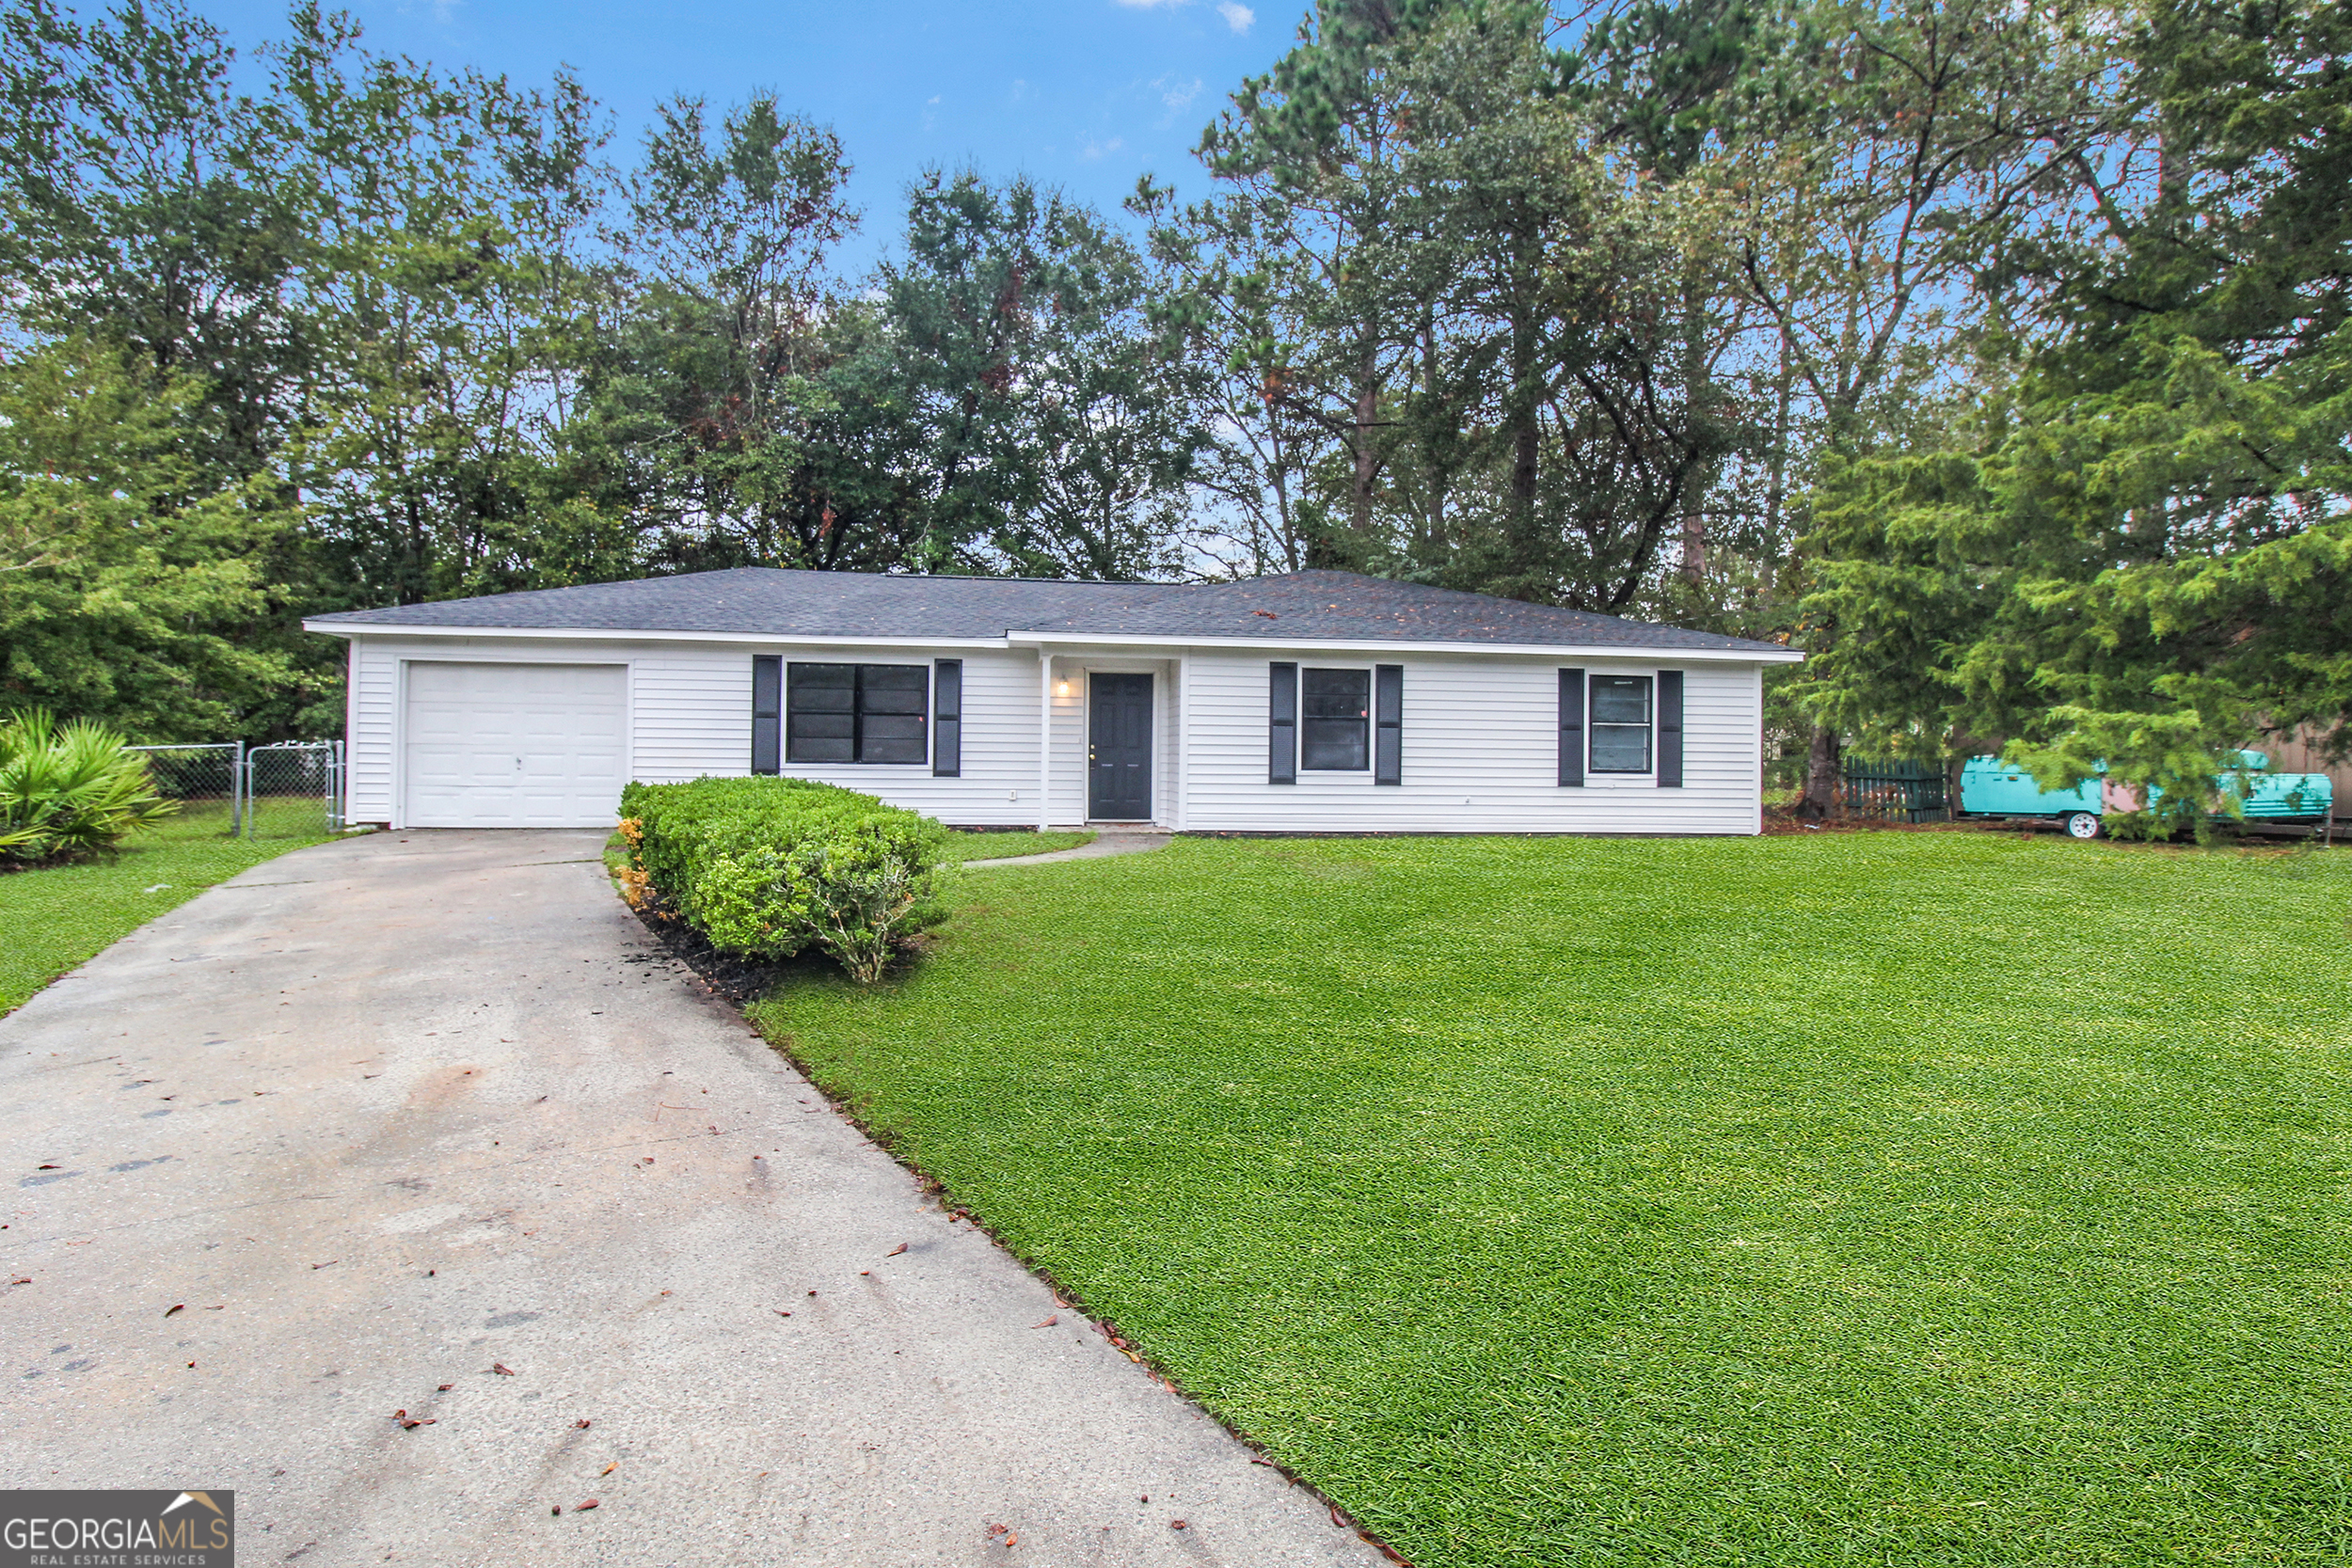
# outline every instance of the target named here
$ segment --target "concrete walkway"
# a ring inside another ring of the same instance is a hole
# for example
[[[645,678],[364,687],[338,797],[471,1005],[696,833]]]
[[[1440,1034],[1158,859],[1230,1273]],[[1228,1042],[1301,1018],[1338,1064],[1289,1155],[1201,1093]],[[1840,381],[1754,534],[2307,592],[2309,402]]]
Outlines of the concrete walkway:
[[[1375,1564],[1379,1555],[1191,1406],[1164,1389],[981,1235],[952,1220],[651,942],[606,888],[596,832],[412,832],[326,845],[267,863],[148,926],[0,1022],[0,1109],[15,1196],[0,1237],[0,1486],[233,1488],[243,1563],[620,1564]]]
[[[1072,848],[1019,857],[1003,857],[964,862],[964,869],[1033,864],[1109,857],[1147,852],[1166,847],[1172,835],[1167,832],[1115,830],[1100,831],[1092,841]]]

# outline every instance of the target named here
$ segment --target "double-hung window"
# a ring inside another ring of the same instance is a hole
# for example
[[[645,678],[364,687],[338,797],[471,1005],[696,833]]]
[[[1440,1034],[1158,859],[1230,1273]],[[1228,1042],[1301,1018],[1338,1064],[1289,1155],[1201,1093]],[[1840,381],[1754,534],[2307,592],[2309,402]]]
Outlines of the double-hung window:
[[[923,665],[792,663],[788,667],[786,721],[787,761],[792,764],[923,764],[929,760],[928,735],[930,669]]]
[[[1590,767],[1593,773],[1646,773],[1651,768],[1653,710],[1651,675],[1594,675],[1590,683]]]
[[[1332,771],[1365,770],[1370,768],[1370,715],[1373,676],[1370,669],[1307,669],[1301,670],[1300,765],[1305,769]]]

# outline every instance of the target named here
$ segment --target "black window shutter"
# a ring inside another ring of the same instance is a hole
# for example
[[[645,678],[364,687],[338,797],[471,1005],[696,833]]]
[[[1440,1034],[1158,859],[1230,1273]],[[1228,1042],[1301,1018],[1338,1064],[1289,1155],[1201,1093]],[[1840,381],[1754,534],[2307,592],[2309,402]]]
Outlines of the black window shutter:
[[[1294,784],[1296,781],[1296,738],[1298,694],[1298,666],[1294,662],[1274,662],[1270,663],[1270,733],[1269,783],[1277,784]]]
[[[779,773],[781,731],[782,661],[779,656],[755,656],[753,662],[753,682],[751,772],[771,775]]]
[[[1395,665],[1377,665],[1375,673],[1375,784],[1401,784],[1401,714],[1404,667]]]
[[[933,716],[932,737],[934,776],[959,777],[961,769],[961,693],[962,664],[961,659],[937,659],[933,667]]]
[[[1681,787],[1683,784],[1684,699],[1684,672],[1661,670],[1657,678],[1657,752],[1656,782],[1660,787]]]
[[[1581,786],[1584,783],[1584,749],[1585,671],[1579,669],[1563,669],[1558,672],[1558,722],[1559,726],[1558,784],[1562,786]]]

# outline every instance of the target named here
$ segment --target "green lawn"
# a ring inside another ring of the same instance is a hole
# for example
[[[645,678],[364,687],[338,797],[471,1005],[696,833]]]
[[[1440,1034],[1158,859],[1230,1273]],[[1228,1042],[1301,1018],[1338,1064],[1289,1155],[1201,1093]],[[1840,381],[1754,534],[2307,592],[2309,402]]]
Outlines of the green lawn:
[[[1059,831],[1043,832],[1022,830],[950,832],[947,858],[958,863],[976,860],[1022,857],[1075,847],[1091,842],[1096,835],[1090,831]]]
[[[1464,840],[1188,842],[1142,856],[991,872],[912,977],[873,992],[802,979],[755,1009],[761,1023],[906,1154],[1221,1415],[1427,1568],[1501,1564],[2341,1563],[2352,1557],[2352,854],[2198,852],[1966,832],[1707,841]]]
[[[225,807],[198,807],[131,839],[121,853],[85,863],[0,874],[0,1014],[14,1009],[54,979],[80,964],[135,928],[211,886],[265,860],[326,836],[312,811],[296,831],[290,812],[282,824],[264,810],[263,829],[285,828],[283,833],[254,840],[228,838]]]

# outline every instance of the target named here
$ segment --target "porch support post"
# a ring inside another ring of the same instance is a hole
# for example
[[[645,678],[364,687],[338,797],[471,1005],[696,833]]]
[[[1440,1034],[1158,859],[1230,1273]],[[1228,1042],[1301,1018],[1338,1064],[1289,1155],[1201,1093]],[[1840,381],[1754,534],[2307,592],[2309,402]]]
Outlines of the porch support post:
[[[1172,737],[1175,753],[1173,772],[1175,798],[1168,805],[1166,816],[1172,831],[1184,832],[1188,815],[1190,757],[1188,741],[1189,698],[1189,658],[1180,654],[1174,661],[1171,699],[1173,707]]]
[[[1041,646],[1039,651],[1040,670],[1041,725],[1039,738],[1039,785],[1038,830],[1041,832],[1050,830],[1050,769],[1051,728],[1053,721],[1052,657],[1050,647]]]

